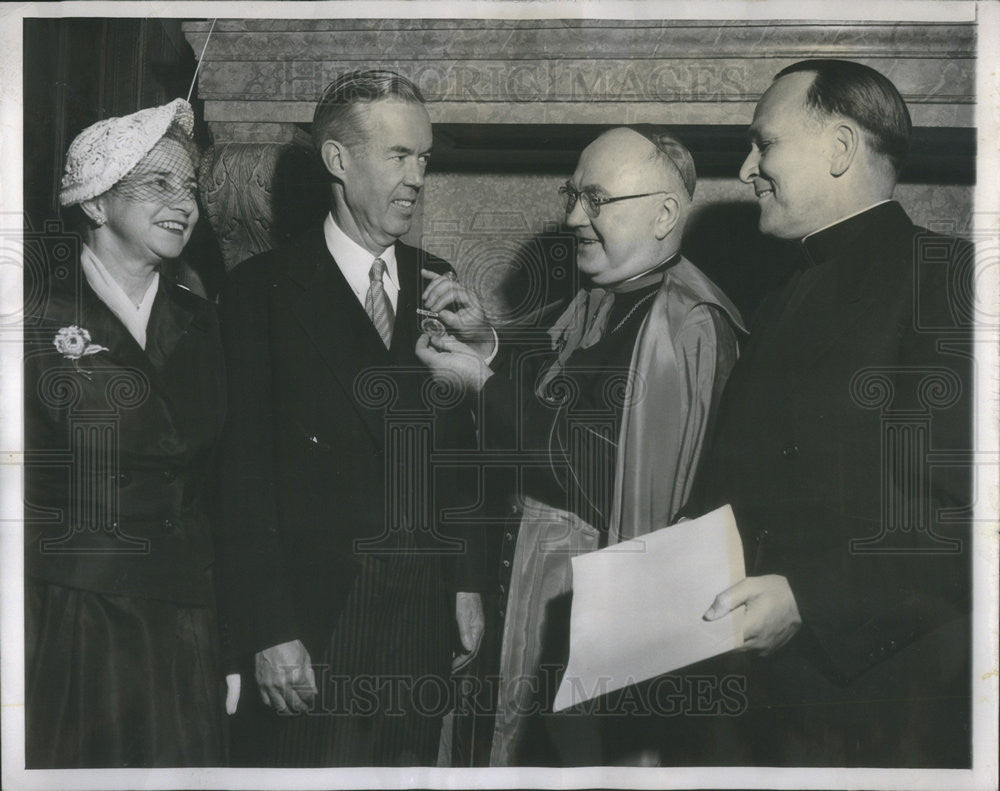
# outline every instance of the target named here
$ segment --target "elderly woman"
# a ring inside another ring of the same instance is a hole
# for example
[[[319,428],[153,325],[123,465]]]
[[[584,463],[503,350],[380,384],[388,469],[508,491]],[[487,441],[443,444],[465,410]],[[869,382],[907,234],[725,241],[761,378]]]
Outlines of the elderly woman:
[[[224,722],[211,571],[213,556],[209,516],[215,448],[224,416],[224,371],[214,306],[161,276],[160,266],[181,254],[198,219],[192,108],[180,101],[99,122],[84,130],[70,145],[59,201],[78,215],[83,243],[45,276],[45,286],[25,291],[45,298],[25,315],[26,513],[26,758],[28,768],[212,765],[224,763]]]

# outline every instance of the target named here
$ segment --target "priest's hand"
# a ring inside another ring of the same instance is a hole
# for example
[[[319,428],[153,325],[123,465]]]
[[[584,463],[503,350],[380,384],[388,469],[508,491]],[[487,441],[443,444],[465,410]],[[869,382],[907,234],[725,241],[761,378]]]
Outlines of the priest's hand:
[[[415,349],[416,355],[430,370],[436,380],[462,387],[465,391],[478,393],[493,372],[473,349],[455,338],[449,336],[433,337],[425,333],[418,338]]]
[[[479,298],[468,288],[460,283],[453,272],[441,274],[422,268],[421,273],[424,278],[430,281],[425,288],[421,300],[424,308],[437,313],[440,320],[451,334],[466,344],[484,360],[488,359],[494,354],[496,346],[496,335],[487,319]]]
[[[748,577],[717,596],[709,609],[702,617],[709,621],[715,620],[746,604],[743,630],[744,638],[743,651],[751,651],[767,657],[793,637],[800,627],[802,622],[794,596],[786,577],[778,575],[767,575],[758,577]]]
[[[485,630],[485,616],[481,597],[478,592],[457,592],[456,597],[456,618],[460,639],[465,652],[456,656],[452,663],[452,671],[457,670],[471,662],[478,653]]]
[[[273,707],[280,715],[290,710],[297,713],[306,711],[317,693],[314,673],[309,654],[300,640],[294,640],[273,646],[257,653],[255,659],[255,675],[263,704]]]

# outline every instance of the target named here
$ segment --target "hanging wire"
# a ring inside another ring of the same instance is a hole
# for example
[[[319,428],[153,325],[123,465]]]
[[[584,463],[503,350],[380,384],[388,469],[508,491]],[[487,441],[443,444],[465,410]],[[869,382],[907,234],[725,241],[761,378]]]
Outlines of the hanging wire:
[[[191,96],[201,67],[206,49],[218,18],[214,18],[212,22],[202,50],[197,62],[196,67],[189,90],[186,101],[190,103]]]

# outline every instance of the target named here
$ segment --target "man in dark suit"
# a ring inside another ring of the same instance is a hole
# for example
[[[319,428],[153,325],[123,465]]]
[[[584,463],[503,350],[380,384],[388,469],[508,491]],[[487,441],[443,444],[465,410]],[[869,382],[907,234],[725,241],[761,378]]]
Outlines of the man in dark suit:
[[[694,494],[695,514],[731,502],[743,537],[749,577],[718,596],[704,617],[713,620],[745,605],[744,632],[750,709],[743,717],[754,763],[776,765],[916,766],[970,766],[970,535],[968,524],[972,380],[970,319],[960,279],[972,261],[970,245],[914,226],[892,195],[912,127],[905,104],[890,81],[867,66],[844,61],[814,59],[780,71],[757,105],[750,131],[751,148],[739,175],[757,193],[761,232],[799,242],[802,266],[760,306],[749,345],[734,370],[723,399],[712,449]]]
[[[308,711],[305,716],[272,716],[264,761],[285,765],[402,765],[435,763],[451,649],[459,639],[466,652],[475,651],[484,628],[474,541],[467,535],[448,534],[441,513],[455,506],[462,471],[432,466],[432,451],[468,447],[473,429],[468,409],[452,394],[433,389],[413,350],[419,333],[417,307],[423,283],[420,270],[451,274],[449,265],[397,241],[410,229],[432,144],[431,122],[416,86],[390,71],[348,73],[329,86],[316,107],[312,138],[331,179],[331,211],[323,223],[285,247],[245,261],[234,272],[220,299],[231,400],[224,442],[223,500],[229,627],[236,652],[255,655],[255,674],[262,700],[279,714]]]

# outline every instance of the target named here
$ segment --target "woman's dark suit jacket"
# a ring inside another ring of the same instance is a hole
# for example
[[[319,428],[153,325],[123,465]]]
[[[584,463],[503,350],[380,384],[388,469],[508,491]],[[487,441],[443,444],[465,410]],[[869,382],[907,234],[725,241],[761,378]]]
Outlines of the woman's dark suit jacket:
[[[225,412],[225,375],[214,305],[162,277],[148,324],[145,352],[87,283],[79,266],[57,270],[49,283],[28,294],[24,330],[26,487],[26,578],[101,593],[166,600],[184,605],[205,606],[213,603],[210,569],[213,561],[213,538],[209,520],[217,447]],[[59,329],[71,325],[89,331],[92,343],[108,349],[73,361],[57,351],[53,341]]]

